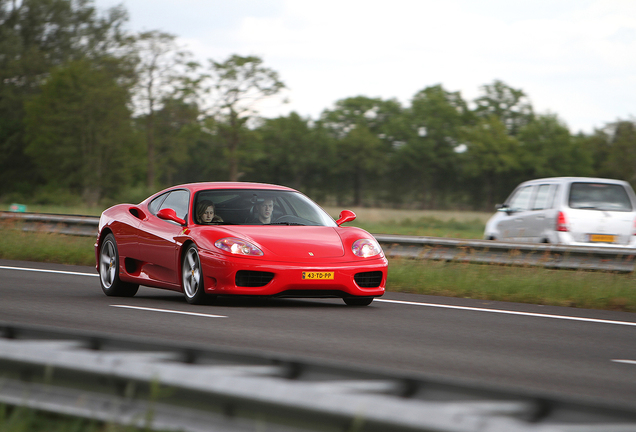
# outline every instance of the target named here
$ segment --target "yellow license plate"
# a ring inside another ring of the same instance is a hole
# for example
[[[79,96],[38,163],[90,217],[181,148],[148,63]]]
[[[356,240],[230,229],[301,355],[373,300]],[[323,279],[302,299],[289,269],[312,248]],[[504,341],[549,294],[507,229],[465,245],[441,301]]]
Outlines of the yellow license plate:
[[[315,272],[306,271],[302,272],[302,279],[305,280],[333,280],[334,278],[334,272]]]
[[[616,241],[616,237],[615,235],[595,234],[590,234],[589,238],[590,242],[614,243]]]

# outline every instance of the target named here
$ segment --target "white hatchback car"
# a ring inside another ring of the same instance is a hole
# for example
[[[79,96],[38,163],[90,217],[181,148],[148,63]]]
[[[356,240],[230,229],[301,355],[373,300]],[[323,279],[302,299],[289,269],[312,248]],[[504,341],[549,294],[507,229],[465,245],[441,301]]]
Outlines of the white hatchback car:
[[[636,196],[631,186],[626,181],[596,178],[574,177],[559,177],[533,180],[520,184],[507,199],[504,204],[497,204],[497,213],[487,222],[484,235],[484,239],[518,242],[548,243],[583,246],[636,247]]]

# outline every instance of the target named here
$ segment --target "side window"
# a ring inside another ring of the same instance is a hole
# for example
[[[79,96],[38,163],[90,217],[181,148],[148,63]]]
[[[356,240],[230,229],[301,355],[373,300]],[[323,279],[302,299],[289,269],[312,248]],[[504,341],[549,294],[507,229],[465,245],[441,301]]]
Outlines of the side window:
[[[540,210],[547,209],[551,208],[552,194],[550,193],[552,189],[552,185],[546,184],[538,186],[537,191],[532,209],[535,210]]]
[[[510,201],[509,206],[513,211],[526,211],[531,208],[530,203],[534,186],[525,186],[525,187],[518,189],[513,196]]]
[[[161,206],[161,205],[169,194],[170,193],[166,193],[159,196],[150,202],[149,207],[150,212],[154,215],[160,210]]]
[[[188,212],[189,196],[189,192],[185,190],[177,190],[169,193],[169,194],[166,198],[161,205],[159,209],[170,208],[174,209],[178,217],[184,219]]]
[[[549,202],[550,204],[549,208],[551,209],[555,207],[557,204],[557,198],[560,187],[557,183],[554,187],[550,194]]]

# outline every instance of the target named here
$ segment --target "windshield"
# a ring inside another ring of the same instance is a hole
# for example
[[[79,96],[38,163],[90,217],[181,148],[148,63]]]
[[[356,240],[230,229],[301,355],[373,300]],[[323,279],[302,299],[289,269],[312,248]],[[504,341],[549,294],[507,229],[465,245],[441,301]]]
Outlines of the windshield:
[[[624,187],[618,184],[592,183],[573,183],[570,188],[569,207],[575,209],[587,209],[607,211],[632,211],[632,204]]]
[[[304,225],[337,227],[335,221],[323,210],[316,204],[304,195],[295,191],[231,189],[205,190],[196,194],[194,205],[194,220],[196,224],[259,225],[276,225],[299,226]]]

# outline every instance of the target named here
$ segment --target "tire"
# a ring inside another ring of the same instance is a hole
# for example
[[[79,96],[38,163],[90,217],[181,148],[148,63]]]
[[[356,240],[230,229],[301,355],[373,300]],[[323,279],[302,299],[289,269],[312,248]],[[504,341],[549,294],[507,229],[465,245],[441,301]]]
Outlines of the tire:
[[[372,297],[347,297],[342,300],[349,306],[367,306],[371,304],[374,298]]]
[[[204,291],[203,276],[197,246],[191,243],[187,248],[182,259],[182,288],[187,302],[191,304],[204,304],[211,300],[211,296],[207,296]]]
[[[119,258],[117,246],[115,238],[113,234],[109,233],[101,244],[99,258],[99,269],[100,283],[103,291],[107,296],[130,297],[134,296],[138,292],[139,285],[130,283],[122,282],[119,277]]]

